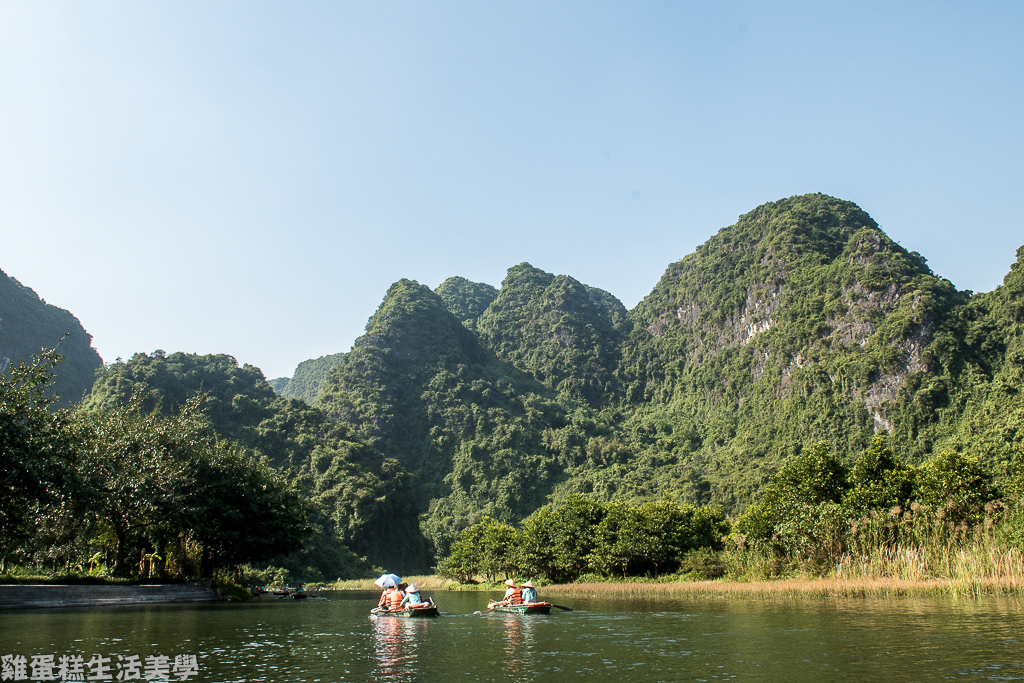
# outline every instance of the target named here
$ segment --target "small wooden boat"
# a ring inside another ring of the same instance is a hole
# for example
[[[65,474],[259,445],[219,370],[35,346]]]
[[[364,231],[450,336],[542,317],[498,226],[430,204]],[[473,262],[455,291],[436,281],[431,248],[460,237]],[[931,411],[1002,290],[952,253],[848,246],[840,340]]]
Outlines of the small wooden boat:
[[[377,608],[371,611],[371,616],[382,617],[415,618],[424,617],[435,617],[440,615],[439,611],[437,607],[431,604],[429,606],[396,610],[385,610]]]
[[[548,602],[525,603],[516,605],[502,605],[495,601],[490,601],[488,605],[488,611],[521,614],[546,614],[550,612],[552,604]]]

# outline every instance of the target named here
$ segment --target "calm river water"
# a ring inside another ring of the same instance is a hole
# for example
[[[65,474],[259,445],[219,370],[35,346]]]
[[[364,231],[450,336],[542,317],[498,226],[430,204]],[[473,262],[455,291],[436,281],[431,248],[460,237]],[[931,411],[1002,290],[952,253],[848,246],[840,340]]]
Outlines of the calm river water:
[[[367,618],[378,594],[347,591],[320,594],[327,599],[292,600],[264,596],[252,603],[34,611],[0,613],[0,655],[23,656],[28,663],[41,656],[81,656],[84,662],[109,657],[109,675],[116,680],[119,657],[123,671],[145,672],[147,661],[156,668],[155,657],[167,657],[164,671],[182,670],[187,680],[209,682],[260,681],[652,681],[724,680],[829,681],[1024,680],[1024,612],[1017,598],[953,599],[811,599],[789,600],[736,599],[647,602],[564,597],[555,601],[575,609],[543,616],[474,615],[486,606],[487,593],[433,593],[444,616],[428,620]],[[194,655],[199,674],[188,676],[188,657]]]

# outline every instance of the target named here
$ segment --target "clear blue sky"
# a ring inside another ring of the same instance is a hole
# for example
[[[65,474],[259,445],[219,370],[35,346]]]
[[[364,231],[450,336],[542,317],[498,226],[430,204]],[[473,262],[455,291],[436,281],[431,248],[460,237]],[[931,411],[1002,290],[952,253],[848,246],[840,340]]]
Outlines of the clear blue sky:
[[[666,268],[757,204],[815,191],[857,202],[902,246],[922,252],[935,272],[961,288],[988,292],[1001,282],[1024,239],[1024,39],[1024,2],[549,2],[137,2],[0,0],[0,269],[80,318],[106,362],[144,350],[228,353],[273,377],[291,374],[298,361],[349,349],[392,282],[406,277],[434,287],[453,274],[499,286],[507,268],[523,261],[607,290],[631,307],[650,291]]]

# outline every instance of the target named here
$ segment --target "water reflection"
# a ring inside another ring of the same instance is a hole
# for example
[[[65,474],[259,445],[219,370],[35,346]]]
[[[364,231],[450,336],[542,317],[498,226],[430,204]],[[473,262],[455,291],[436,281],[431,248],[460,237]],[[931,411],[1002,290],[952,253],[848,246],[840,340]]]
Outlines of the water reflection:
[[[417,680],[418,650],[426,620],[420,619],[389,617],[373,617],[373,637],[376,662],[373,672],[373,680],[403,682]]]
[[[113,609],[0,612],[0,655],[21,656],[80,654],[88,660],[91,656],[196,654],[204,683],[345,683],[367,681],[529,681],[645,683],[701,679],[782,680],[804,683],[883,680],[889,683],[915,683],[921,680],[1024,680],[1024,603],[1018,598],[848,599],[620,601],[583,597],[573,598],[574,612],[545,615],[474,615],[480,608],[480,594],[445,594],[445,616],[433,619],[366,618],[377,596],[338,592],[326,600]]]
[[[526,677],[527,673],[533,670],[533,660],[535,653],[536,625],[533,620],[537,617],[514,615],[502,615],[501,619],[504,623],[505,644],[504,648],[503,669],[508,680],[519,680]]]

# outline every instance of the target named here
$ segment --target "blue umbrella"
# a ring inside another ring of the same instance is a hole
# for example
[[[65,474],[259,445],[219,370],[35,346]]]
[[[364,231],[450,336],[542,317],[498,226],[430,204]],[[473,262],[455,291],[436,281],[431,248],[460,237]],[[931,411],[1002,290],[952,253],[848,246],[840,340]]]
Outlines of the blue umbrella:
[[[375,584],[381,587],[397,586],[401,581],[401,577],[395,574],[384,574],[374,581]]]

